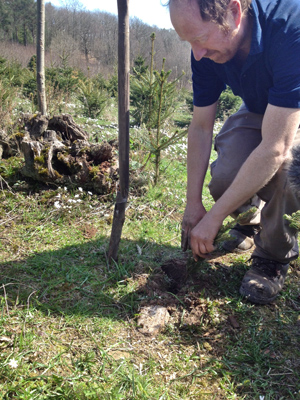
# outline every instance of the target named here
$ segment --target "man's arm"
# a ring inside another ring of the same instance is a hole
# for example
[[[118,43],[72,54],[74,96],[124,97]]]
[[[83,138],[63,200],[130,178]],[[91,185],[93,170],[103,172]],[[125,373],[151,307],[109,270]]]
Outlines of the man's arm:
[[[203,257],[214,249],[213,242],[225,218],[243,204],[269,182],[285,160],[289,157],[289,151],[292,146],[294,138],[300,123],[300,109],[295,109],[285,108],[268,105],[267,109],[264,116],[262,127],[262,140],[260,144],[250,155],[241,168],[236,177],[231,185],[215,204],[212,208],[195,227],[191,233],[191,246],[194,257],[198,256]]]
[[[194,107],[193,118],[189,128],[188,137],[187,174],[188,172],[187,195],[187,203],[182,224],[182,248],[185,252],[188,246],[189,237],[191,229],[193,229],[206,213],[206,211],[202,203],[202,190],[206,172],[208,167],[212,143],[213,129],[215,118],[217,103],[206,107]]]

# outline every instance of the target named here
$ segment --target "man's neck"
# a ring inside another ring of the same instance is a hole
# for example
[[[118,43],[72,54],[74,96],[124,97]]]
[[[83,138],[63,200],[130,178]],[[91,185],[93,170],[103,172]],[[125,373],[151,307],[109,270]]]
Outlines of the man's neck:
[[[241,33],[242,36],[240,46],[234,58],[234,62],[241,68],[244,64],[249,54],[251,48],[252,38],[253,19],[250,13],[248,12],[243,18],[243,30]]]

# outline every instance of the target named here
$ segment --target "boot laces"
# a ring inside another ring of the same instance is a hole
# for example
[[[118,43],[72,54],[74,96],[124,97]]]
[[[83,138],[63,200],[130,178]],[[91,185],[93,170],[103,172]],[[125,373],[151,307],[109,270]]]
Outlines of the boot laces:
[[[260,272],[261,272],[265,273],[268,277],[273,278],[279,277],[281,275],[281,271],[284,264],[282,264],[276,261],[254,256],[252,259],[252,267]]]

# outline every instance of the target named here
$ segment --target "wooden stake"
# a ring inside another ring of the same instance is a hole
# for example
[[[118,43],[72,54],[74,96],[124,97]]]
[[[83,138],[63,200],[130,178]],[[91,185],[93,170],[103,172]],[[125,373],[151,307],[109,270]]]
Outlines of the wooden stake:
[[[118,251],[122,230],[125,219],[125,211],[127,203],[129,188],[129,74],[130,70],[129,35],[129,0],[118,0],[118,61],[118,96],[119,128],[119,185],[114,212],[113,221],[108,254],[109,262],[117,261]]]

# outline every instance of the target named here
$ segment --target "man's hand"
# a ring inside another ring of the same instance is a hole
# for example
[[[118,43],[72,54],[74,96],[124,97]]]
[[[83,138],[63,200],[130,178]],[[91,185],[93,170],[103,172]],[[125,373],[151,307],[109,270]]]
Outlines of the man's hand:
[[[194,106],[193,117],[189,128],[188,135],[187,166],[187,173],[188,177],[187,184],[187,203],[182,224],[182,236],[181,247],[184,252],[190,247],[190,235],[191,231],[205,215],[206,211],[202,203],[202,190],[209,162],[212,146],[213,130],[217,106],[217,101],[213,104],[206,107],[198,107]]]
[[[198,257],[207,258],[211,252],[215,250],[214,241],[218,233],[223,221],[215,218],[212,215],[209,211],[201,220],[192,230],[190,236],[190,244],[195,261],[197,261]]]
[[[206,211],[202,203],[198,203],[194,205],[187,205],[185,211],[183,218],[182,224],[181,241],[181,247],[183,251],[186,251],[189,247],[190,249],[190,237],[192,229],[194,228],[205,215]]]

